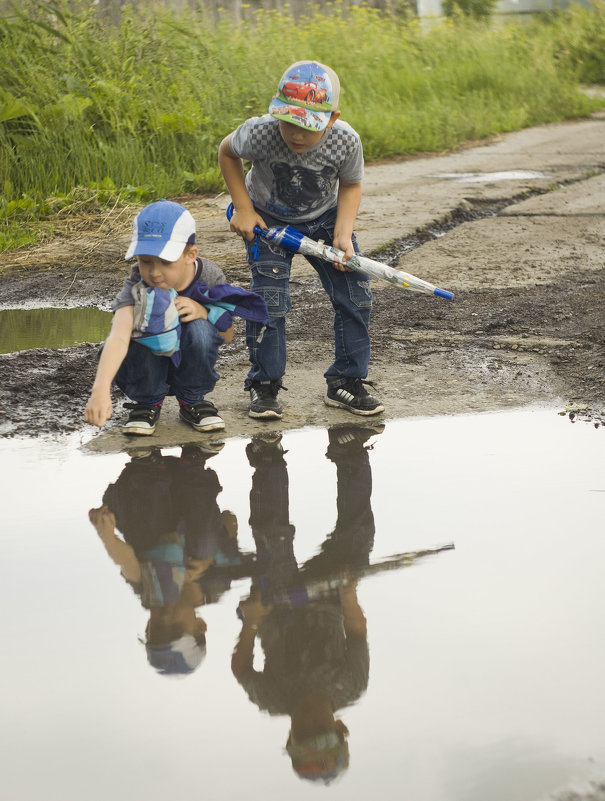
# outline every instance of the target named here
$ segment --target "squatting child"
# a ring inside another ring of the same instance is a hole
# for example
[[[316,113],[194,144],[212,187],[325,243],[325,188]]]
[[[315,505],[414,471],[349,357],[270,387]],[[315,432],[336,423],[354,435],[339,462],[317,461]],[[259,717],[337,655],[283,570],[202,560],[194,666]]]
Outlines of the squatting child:
[[[112,415],[111,387],[113,382],[131,399],[129,415],[121,430],[127,435],[150,435],[154,433],[164,399],[168,395],[175,395],[179,403],[180,418],[200,432],[224,429],[224,424],[215,406],[205,398],[213,389],[219,377],[215,369],[219,346],[231,340],[234,332],[229,315],[227,327],[222,331],[209,319],[213,310],[201,302],[212,288],[226,285],[226,277],[217,265],[200,256],[195,242],[196,224],[190,212],[178,203],[162,199],[145,207],[134,220],[132,240],[125,259],[137,258],[136,263],[112,305],[114,315],[111,330],[103,346],[90,396],[85,411],[85,420],[99,427],[103,426]]]
[[[345,267],[346,260],[358,249],[353,229],[360,202],[364,161],[360,137],[348,123],[340,120],[339,102],[340,86],[337,74],[329,67],[314,61],[302,61],[292,64],[282,76],[267,115],[248,119],[221,142],[218,161],[234,205],[230,229],[244,238],[253,291],[265,297],[271,321],[266,328],[250,320],[245,327],[251,366],[243,388],[250,392],[249,416],[262,419],[280,419],[283,413],[277,397],[286,367],[286,338],[285,317],[291,306],[289,282],[292,257],[255,234],[254,228],[291,225],[305,235],[344,250],[343,264],[335,265],[308,256],[334,308],[335,359],[324,375],[327,382],[326,405],[340,407],[359,415],[373,415],[385,410],[381,402],[366,390],[370,348],[369,326],[372,298],[369,279]],[[252,162],[248,175],[244,175],[243,160]]]

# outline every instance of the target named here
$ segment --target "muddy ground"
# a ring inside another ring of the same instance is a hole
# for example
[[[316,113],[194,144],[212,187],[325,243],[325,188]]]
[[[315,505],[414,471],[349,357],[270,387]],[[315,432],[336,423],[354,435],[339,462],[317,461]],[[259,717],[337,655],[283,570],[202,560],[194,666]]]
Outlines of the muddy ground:
[[[549,125],[509,134],[443,155],[429,155],[368,165],[357,231],[362,251],[456,293],[452,301],[417,294],[374,281],[375,301],[371,327],[373,351],[369,375],[386,407],[384,418],[494,410],[529,404],[545,405],[575,421],[600,427],[605,419],[605,111],[585,120]],[[95,305],[106,309],[126,273],[124,257],[135,207],[68,219],[46,244],[0,255],[0,302],[3,307],[78,306]],[[311,268],[297,256],[292,277],[293,310],[288,319],[289,351],[283,421],[264,424],[247,418],[247,394],[241,390],[248,363],[240,321],[232,344],[223,348],[218,367],[221,377],[212,398],[225,418],[228,435],[251,435],[260,430],[295,428],[351,421],[352,415],[323,405],[323,372],[331,360],[332,335],[330,306]],[[87,441],[94,430],[81,420],[95,370],[96,343],[60,350],[35,350],[0,356],[0,436],[57,436],[78,430]],[[197,219],[201,252],[221,265],[231,282],[247,287],[248,277],[241,242],[229,230],[224,214],[228,196],[181,198]],[[173,401],[167,403],[154,439],[161,445],[173,445],[201,436],[179,423]],[[131,444],[117,429],[122,400],[116,393],[116,413],[107,427],[87,444],[95,450],[119,450]]]

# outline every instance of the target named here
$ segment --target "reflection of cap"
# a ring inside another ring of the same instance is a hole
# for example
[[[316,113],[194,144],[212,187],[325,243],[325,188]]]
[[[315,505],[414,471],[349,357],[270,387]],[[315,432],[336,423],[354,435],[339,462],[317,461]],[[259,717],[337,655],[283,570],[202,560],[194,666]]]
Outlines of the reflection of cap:
[[[320,781],[328,785],[349,767],[349,753],[348,744],[344,735],[340,736],[335,732],[328,733],[308,738],[298,743],[290,736],[286,749],[292,761],[293,768],[300,777],[312,781]]]
[[[279,119],[313,131],[323,131],[330,120],[331,112],[338,109],[340,86],[338,76],[331,68],[314,61],[300,61],[291,65],[281,78],[276,95],[271,102],[268,113]]]
[[[164,199],[148,205],[136,216],[133,225],[133,236],[124,259],[129,259],[137,255],[155,256],[171,262],[179,259],[186,245],[194,244],[195,240],[196,226],[195,220],[185,207],[175,202]]]
[[[184,635],[179,639],[170,643],[160,644],[145,644],[149,663],[162,675],[185,675],[191,673],[201,664],[206,652],[205,638],[195,638],[191,635]]]

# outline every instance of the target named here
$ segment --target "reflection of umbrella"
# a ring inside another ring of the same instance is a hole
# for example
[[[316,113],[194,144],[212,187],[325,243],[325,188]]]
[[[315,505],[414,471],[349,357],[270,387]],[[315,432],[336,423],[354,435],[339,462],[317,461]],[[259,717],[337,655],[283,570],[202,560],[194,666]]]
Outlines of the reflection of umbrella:
[[[373,278],[381,279],[400,287],[449,299],[453,299],[453,293],[435,286],[415,276],[364,256],[355,254],[346,261],[346,266],[356,271]],[[344,252],[320,241],[318,242],[302,234],[292,226],[280,227],[272,227],[264,230],[256,225],[255,232],[291,253],[314,257],[333,263],[342,263]],[[230,220],[234,210],[232,202],[227,209],[227,216]]]
[[[441,552],[455,549],[454,543],[448,543],[443,545],[427,549],[391,555],[380,561],[360,568],[355,568],[338,575],[327,576],[321,579],[315,579],[272,592],[269,597],[263,598],[263,602],[294,607],[301,607],[310,601],[325,597],[338,588],[363,578],[390,570],[395,570],[412,566],[421,558],[435,555]],[[238,607],[237,613],[241,620],[241,613]]]

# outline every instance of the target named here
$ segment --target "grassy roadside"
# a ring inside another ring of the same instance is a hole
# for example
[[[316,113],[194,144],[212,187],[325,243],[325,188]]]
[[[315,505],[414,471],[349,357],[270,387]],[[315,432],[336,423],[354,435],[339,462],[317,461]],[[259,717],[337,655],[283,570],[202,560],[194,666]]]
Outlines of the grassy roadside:
[[[225,20],[214,27],[198,12],[176,13],[141,4],[124,10],[119,27],[107,27],[86,0],[50,3],[25,0],[0,22],[0,251],[32,243],[52,232],[55,215],[79,209],[224,189],[215,154],[221,138],[249,116],[264,113],[280,74],[290,61],[312,57],[332,65],[342,77],[342,116],[360,132],[367,161],[414,152],[444,151],[463,142],[538,124],[583,116],[604,103],[579,92],[580,82],[605,83],[605,2],[598,0],[590,10],[580,6],[524,24],[487,25],[457,18],[424,29],[418,21],[385,14],[362,6],[345,9],[337,3],[318,8],[297,24],[286,14],[259,12],[239,26]]]

